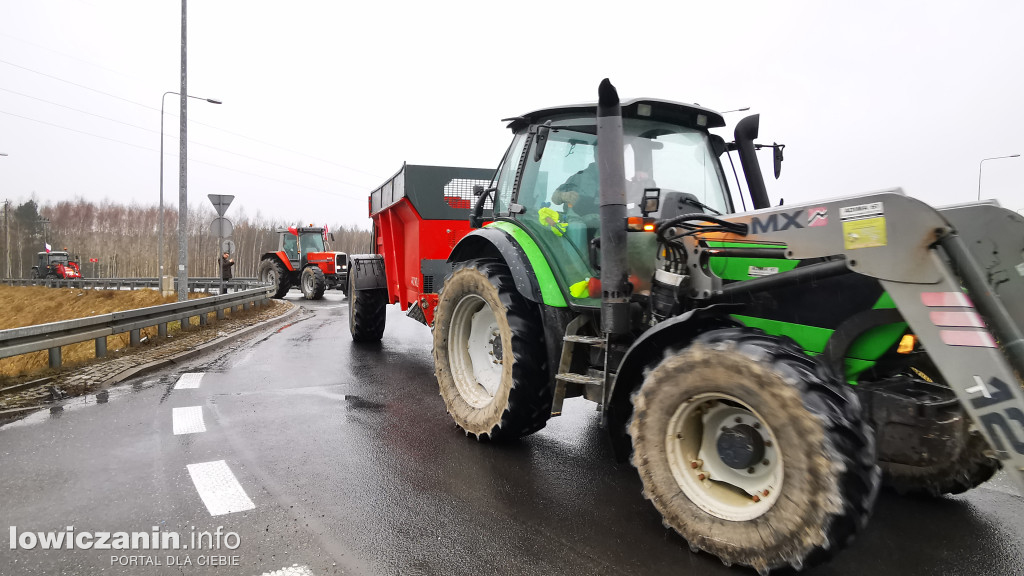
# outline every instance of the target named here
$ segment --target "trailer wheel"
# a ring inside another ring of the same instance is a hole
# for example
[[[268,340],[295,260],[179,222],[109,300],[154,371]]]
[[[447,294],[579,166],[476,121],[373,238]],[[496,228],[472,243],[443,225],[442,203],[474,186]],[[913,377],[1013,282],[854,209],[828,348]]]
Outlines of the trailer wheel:
[[[257,275],[261,282],[275,286],[275,291],[272,297],[280,299],[286,295],[291,286],[288,274],[282,264],[271,258],[266,258],[261,261],[259,266]]]
[[[384,288],[354,290],[354,276],[350,274],[347,295],[349,307],[349,327],[354,342],[376,342],[381,340],[385,329],[385,323],[386,307],[388,303],[388,290]]]
[[[435,372],[446,407],[458,426],[478,439],[504,440],[524,436],[542,429],[550,416],[553,390],[548,383],[543,336],[538,309],[518,292],[508,267],[501,262],[474,260],[458,265],[444,283],[435,313],[433,336]]]
[[[995,458],[983,436],[976,429],[967,433],[966,439],[957,458],[931,467],[918,467],[880,461],[885,485],[900,494],[938,497],[947,494],[960,494],[976,487],[991,479],[993,475],[1001,469],[1001,462]]]
[[[308,300],[321,300],[326,289],[326,279],[324,274],[320,268],[316,266],[307,266],[302,272],[300,279],[300,285],[304,298]]]
[[[684,537],[694,551],[703,550],[719,557],[724,563],[750,566],[762,573],[784,566],[801,567],[819,562],[846,545],[866,523],[878,491],[881,475],[877,467],[873,433],[862,420],[859,400],[849,387],[829,376],[826,370],[791,341],[740,327],[710,331],[682,352],[669,355],[650,372],[632,400],[634,409],[628,428],[634,448],[632,459],[644,485],[644,495],[662,515],[663,522]]]

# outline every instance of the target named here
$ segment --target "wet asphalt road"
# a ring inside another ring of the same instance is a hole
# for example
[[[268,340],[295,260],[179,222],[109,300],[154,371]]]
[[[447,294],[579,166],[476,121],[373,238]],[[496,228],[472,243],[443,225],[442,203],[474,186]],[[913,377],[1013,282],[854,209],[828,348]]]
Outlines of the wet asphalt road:
[[[657,513],[641,498],[639,481],[630,465],[614,462],[592,403],[575,400],[541,432],[511,446],[481,444],[462,435],[447,416],[434,381],[428,329],[392,309],[381,345],[353,345],[348,334],[347,307],[341,294],[331,291],[325,301],[306,303],[295,290],[287,297],[309,309],[292,323],[159,374],[133,380],[112,391],[102,404],[93,397],[71,400],[61,412],[44,412],[0,430],[0,574],[262,574],[288,567],[300,574],[414,574],[467,575],[602,574],[751,575],[753,570],[725,567],[710,555],[692,554],[679,538],[662,527]],[[803,572],[812,575],[1024,575],[1024,502],[1004,476],[964,496],[921,501],[882,494],[872,522],[858,540],[829,564]],[[77,532],[176,530],[184,543],[190,534],[218,529],[238,534],[235,550],[70,550],[12,549],[10,532],[66,531],[69,525]],[[188,465],[222,461],[251,505],[249,509],[212,516]],[[174,435],[174,409],[201,409],[204,432]],[[198,389],[174,389],[181,373],[204,373]],[[125,566],[126,556],[161,565]],[[205,567],[212,559],[238,566]]]

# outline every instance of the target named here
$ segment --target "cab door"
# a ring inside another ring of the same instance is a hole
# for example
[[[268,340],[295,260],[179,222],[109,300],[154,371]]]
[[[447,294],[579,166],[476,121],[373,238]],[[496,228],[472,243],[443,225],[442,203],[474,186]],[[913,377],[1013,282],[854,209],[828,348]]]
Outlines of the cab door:
[[[530,151],[523,166],[516,202],[523,207],[523,212],[514,216],[541,247],[564,293],[580,305],[599,305],[599,300],[590,298],[578,288],[590,278],[598,276],[590,261],[590,243],[598,234],[600,225],[598,176],[596,161],[596,135],[569,129],[551,129],[541,159],[536,161],[534,152]],[[593,118],[578,120],[587,129],[595,130]]]

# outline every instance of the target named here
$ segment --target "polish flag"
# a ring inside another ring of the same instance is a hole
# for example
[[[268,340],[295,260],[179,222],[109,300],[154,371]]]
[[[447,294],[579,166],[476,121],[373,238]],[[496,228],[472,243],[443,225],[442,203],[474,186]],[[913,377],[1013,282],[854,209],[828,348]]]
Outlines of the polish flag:
[[[48,243],[44,243],[45,247],[46,253],[50,253],[51,251],[51,247]]]

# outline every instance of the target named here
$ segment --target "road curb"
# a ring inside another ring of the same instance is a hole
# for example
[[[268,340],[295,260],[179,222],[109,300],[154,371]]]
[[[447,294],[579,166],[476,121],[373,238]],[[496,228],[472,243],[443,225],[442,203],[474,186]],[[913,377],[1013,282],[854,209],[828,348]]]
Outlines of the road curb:
[[[53,382],[56,379],[52,376],[48,376],[14,385],[0,389],[0,394],[11,394]]]
[[[289,320],[303,310],[301,306],[292,304],[293,308],[277,317],[220,337],[187,350],[162,359],[156,360],[127,369],[99,383],[96,388],[102,389],[118,384],[132,377],[141,375],[194,357],[223,346],[252,333],[275,326]]]

